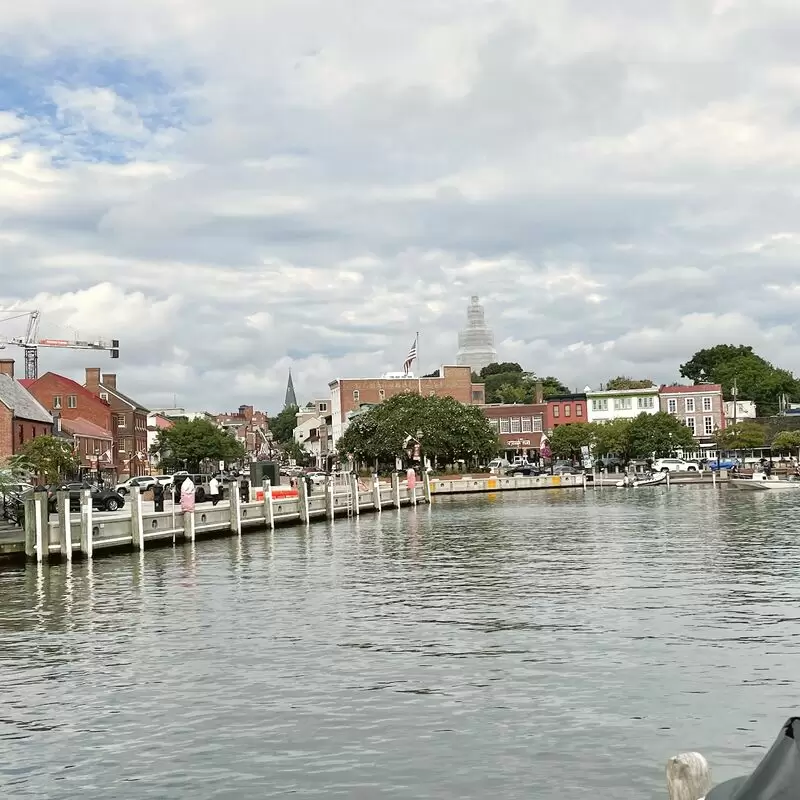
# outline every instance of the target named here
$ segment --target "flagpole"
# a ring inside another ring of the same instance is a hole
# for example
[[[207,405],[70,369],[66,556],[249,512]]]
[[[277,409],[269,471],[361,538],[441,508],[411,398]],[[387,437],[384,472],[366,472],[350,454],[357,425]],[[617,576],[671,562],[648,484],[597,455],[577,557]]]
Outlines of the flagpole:
[[[421,397],[422,396],[421,377],[421,369],[419,355],[419,330],[416,333],[416,351],[417,357],[418,379],[418,391]]]

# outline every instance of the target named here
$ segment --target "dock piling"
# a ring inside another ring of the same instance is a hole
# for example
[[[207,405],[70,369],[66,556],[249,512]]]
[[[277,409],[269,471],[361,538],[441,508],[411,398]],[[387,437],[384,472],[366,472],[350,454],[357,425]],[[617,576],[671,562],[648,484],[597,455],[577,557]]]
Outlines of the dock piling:
[[[373,476],[373,498],[374,510],[379,513],[382,509],[381,503],[380,486],[379,478],[376,472]]]
[[[356,472],[351,472],[349,475],[350,490],[352,501],[353,513],[357,518],[360,514],[360,502],[359,497],[358,476]]]
[[[299,505],[298,510],[301,523],[310,524],[308,489],[306,480],[301,476],[298,480],[297,484],[298,490]]]
[[[242,534],[242,527],[241,506],[242,502],[239,479],[237,479],[230,484],[229,497],[230,523],[231,531],[239,536]]]
[[[396,470],[392,475],[391,481],[392,485],[392,492],[394,505],[397,509],[401,509],[400,484],[400,479],[399,474]]]
[[[142,500],[141,491],[138,486],[131,486],[130,502],[132,526],[132,541],[134,549],[140,551],[144,550],[144,536],[143,513]]]
[[[271,530],[275,530],[274,511],[271,482],[269,479],[265,479],[263,483],[264,503],[264,515],[266,524]]]
[[[65,490],[57,491],[57,510],[59,530],[59,548],[61,557],[68,561],[72,560],[71,520],[70,509],[70,499],[69,492]]]
[[[81,552],[84,558],[91,559],[93,556],[93,509],[90,489],[86,489],[81,492],[81,510],[80,533]]]

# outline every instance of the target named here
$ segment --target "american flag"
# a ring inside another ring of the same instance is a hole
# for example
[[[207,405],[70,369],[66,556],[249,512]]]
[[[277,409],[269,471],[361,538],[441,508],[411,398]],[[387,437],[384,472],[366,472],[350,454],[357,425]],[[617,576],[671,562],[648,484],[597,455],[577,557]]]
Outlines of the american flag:
[[[410,349],[403,366],[403,370],[404,374],[408,375],[412,362],[416,359],[417,355],[417,343],[418,335],[414,341]]]

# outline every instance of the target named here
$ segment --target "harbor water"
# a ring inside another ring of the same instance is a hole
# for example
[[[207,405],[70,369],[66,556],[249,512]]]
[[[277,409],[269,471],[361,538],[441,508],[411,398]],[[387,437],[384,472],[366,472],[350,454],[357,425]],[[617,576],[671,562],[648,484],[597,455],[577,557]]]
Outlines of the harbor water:
[[[551,491],[439,499],[432,506],[409,509],[147,551],[37,569],[33,564],[0,570],[0,797],[92,800],[302,798],[608,798],[634,800],[665,797],[664,763],[669,756],[692,748],[707,755],[717,782],[748,770],[759,760],[800,697],[800,537],[796,534],[799,497],[691,487],[631,490]]]

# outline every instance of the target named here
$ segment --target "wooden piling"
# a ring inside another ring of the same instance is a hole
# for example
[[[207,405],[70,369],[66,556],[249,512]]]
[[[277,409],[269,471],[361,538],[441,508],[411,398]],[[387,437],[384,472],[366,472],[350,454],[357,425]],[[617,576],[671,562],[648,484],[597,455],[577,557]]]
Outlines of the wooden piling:
[[[424,498],[427,504],[431,504],[431,491],[430,476],[427,468],[423,467],[423,492]]]
[[[49,506],[47,494],[44,492],[38,492],[35,501],[35,545],[37,562],[41,563],[49,558]]]
[[[669,800],[703,800],[711,789],[711,774],[709,766],[706,760],[701,754],[693,752],[678,755],[670,759],[667,764],[666,771],[668,794]]]
[[[69,491],[63,490],[57,492],[57,510],[59,530],[59,536],[60,556],[68,561],[72,560],[71,518],[70,507],[70,495]]]
[[[241,498],[239,481],[235,480],[230,484],[229,497],[230,523],[230,530],[240,537],[242,533],[242,527],[241,506],[242,502]]]
[[[334,494],[335,488],[335,483],[333,478],[330,474],[326,475],[325,490],[325,503],[326,519],[333,520],[335,515],[335,498]]]
[[[300,476],[297,483],[299,503],[298,506],[300,522],[307,524],[310,524],[308,489],[306,481],[304,477]]]
[[[275,526],[273,500],[271,482],[269,479],[264,479],[263,486],[264,516],[266,524],[270,529],[274,530]]]
[[[401,507],[400,484],[400,478],[399,473],[395,471],[392,475],[392,489],[395,507],[398,509]]]
[[[358,488],[358,475],[354,472],[350,472],[349,478],[353,509],[353,513],[356,517],[360,515],[359,486]]]
[[[36,518],[37,514],[34,500],[35,496],[34,492],[30,491],[25,494],[23,502],[24,504],[24,522],[25,544],[25,553],[27,558],[33,560],[36,556]]]
[[[137,485],[130,488],[131,493],[130,497],[131,520],[132,532],[132,544],[134,549],[140,551],[144,550],[144,534],[143,511],[141,491]]]
[[[183,511],[184,539],[193,543],[195,540],[195,515],[194,511]]]
[[[81,552],[84,557],[90,559],[93,557],[93,509],[91,493],[91,489],[86,489],[81,492],[81,513],[80,532]]]
[[[379,479],[376,473],[373,477],[373,500],[374,510],[377,512],[381,512],[382,508],[380,490],[380,484]]]

